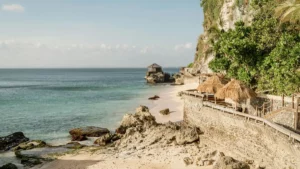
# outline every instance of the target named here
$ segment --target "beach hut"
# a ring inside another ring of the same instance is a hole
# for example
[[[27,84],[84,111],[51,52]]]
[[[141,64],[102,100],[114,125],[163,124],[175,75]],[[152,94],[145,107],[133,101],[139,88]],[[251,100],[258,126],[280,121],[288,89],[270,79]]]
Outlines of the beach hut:
[[[199,92],[203,92],[211,94],[214,94],[220,89],[224,86],[224,82],[223,81],[219,76],[215,75],[214,75],[210,77],[206,80],[206,81],[199,85],[197,89]]]
[[[256,93],[255,92],[240,81],[233,79],[228,83],[224,86],[224,87],[217,91],[217,92],[215,95],[215,97],[222,99],[227,99],[225,98],[231,99],[234,103],[235,101],[235,108],[237,108],[237,104],[240,103],[245,102],[249,99],[256,97]]]
[[[153,73],[162,72],[162,67],[159,65],[155,63],[151,64],[153,65],[148,66],[148,71],[149,73]]]

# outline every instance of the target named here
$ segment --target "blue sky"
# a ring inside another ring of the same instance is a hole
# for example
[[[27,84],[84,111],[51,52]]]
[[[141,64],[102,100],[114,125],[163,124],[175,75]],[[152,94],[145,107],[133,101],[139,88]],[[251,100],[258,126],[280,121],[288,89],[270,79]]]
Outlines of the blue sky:
[[[203,22],[203,15],[199,0],[0,0],[0,60],[1,58],[0,67],[4,68],[9,67],[143,67],[153,62],[157,62],[164,66],[184,66],[193,60],[198,36],[203,32],[202,24]]]

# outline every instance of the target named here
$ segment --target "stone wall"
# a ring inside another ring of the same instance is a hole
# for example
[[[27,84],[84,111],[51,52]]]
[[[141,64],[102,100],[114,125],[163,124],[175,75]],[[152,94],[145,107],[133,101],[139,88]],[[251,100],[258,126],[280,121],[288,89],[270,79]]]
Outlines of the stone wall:
[[[208,107],[204,107],[200,99],[188,96],[183,96],[184,100],[184,121],[192,125],[198,126],[204,133],[202,140],[208,139],[214,142],[219,151],[222,151],[229,155],[241,160],[253,160],[259,164],[266,164],[267,168],[275,169],[288,168],[300,169],[300,143],[293,143],[285,135],[278,133],[273,129],[254,121],[246,121],[244,117],[234,116]]]
[[[295,120],[294,122],[295,117],[295,113],[292,111],[287,110],[283,110],[281,111],[274,116],[268,119],[272,121],[273,121],[273,122],[283,126],[290,129],[294,129],[295,127]]]

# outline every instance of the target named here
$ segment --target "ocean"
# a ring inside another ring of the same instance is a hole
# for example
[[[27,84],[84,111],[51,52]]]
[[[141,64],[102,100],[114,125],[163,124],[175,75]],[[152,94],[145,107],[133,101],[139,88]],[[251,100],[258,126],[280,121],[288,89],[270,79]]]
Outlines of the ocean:
[[[68,131],[73,128],[83,126],[96,126],[108,128],[113,131],[118,125],[125,113],[134,112],[135,108],[141,104],[146,105],[151,107],[152,102],[147,100],[148,97],[158,93],[162,90],[166,88],[166,85],[154,85],[146,84],[144,78],[147,69],[138,68],[106,69],[101,69],[0,69],[0,136],[4,136],[21,130],[25,135],[31,139],[38,139],[43,140],[51,144],[67,143],[70,139]],[[163,71],[173,73],[178,72],[178,68],[168,68]]]

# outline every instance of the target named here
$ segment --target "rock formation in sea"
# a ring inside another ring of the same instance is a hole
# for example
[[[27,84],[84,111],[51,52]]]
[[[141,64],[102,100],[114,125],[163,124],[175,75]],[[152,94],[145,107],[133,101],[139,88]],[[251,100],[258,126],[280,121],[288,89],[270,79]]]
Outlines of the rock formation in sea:
[[[80,141],[87,140],[87,137],[99,137],[108,133],[110,133],[110,131],[106,128],[97,127],[93,126],[88,126],[86,127],[82,127],[73,129],[69,131],[69,132],[72,137],[72,141]]]
[[[148,84],[149,83],[153,83],[151,84],[160,83],[173,83],[174,81],[174,79],[169,73],[163,72],[163,70],[161,66],[155,63],[149,66],[148,65],[148,70],[146,74],[145,78]]]
[[[29,139],[27,137],[26,138],[22,132],[17,132],[15,133],[14,133],[4,137],[0,137],[0,151],[6,151],[20,144],[21,143],[28,141]]]

